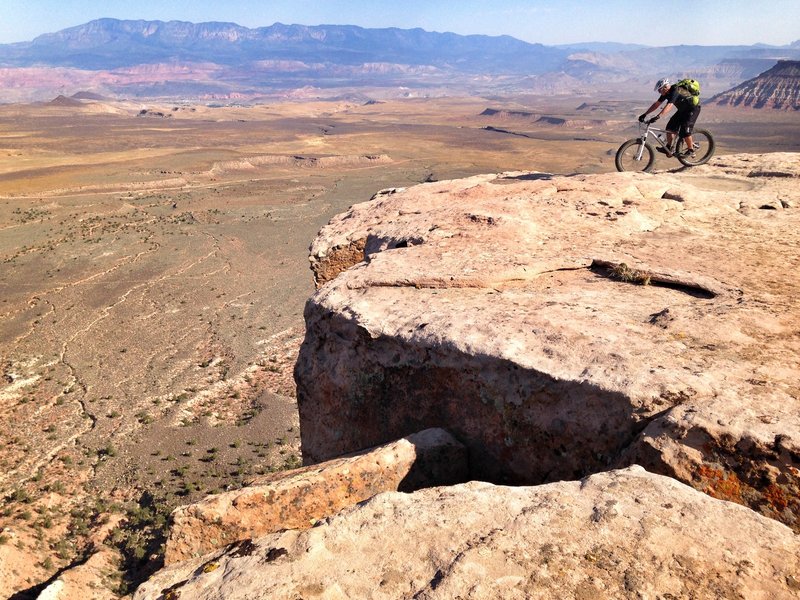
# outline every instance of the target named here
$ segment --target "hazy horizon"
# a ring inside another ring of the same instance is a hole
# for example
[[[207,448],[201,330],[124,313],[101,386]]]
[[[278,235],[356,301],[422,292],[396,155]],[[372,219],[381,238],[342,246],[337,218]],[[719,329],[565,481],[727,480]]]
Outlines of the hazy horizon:
[[[457,5],[439,0],[409,0],[402,4],[381,0],[367,2],[352,0],[276,0],[268,3],[234,0],[222,3],[203,0],[166,2],[144,0],[134,3],[112,0],[97,4],[91,0],[4,0],[0,13],[0,44],[30,41],[39,35],[55,32],[101,18],[168,21],[177,20],[197,23],[213,21],[230,22],[250,28],[264,27],[277,23],[310,25],[331,24],[378,28],[393,27],[462,34],[509,35],[528,42],[549,45],[590,42],[613,42],[665,46],[686,44],[707,45],[750,45],[758,43],[783,46],[800,39],[800,3],[795,0],[779,0],[757,5],[746,0],[677,0],[650,10],[634,0],[608,0],[602,3],[591,3],[575,0],[515,0],[494,7],[475,0],[466,0]]]

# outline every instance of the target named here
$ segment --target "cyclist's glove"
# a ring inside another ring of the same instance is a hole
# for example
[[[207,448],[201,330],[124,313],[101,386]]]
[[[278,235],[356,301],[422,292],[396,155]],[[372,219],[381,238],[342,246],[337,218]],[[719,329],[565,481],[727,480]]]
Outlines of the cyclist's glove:
[[[656,116],[652,118],[647,121],[649,123],[653,123],[657,121],[660,118],[657,114]]]
[[[646,118],[646,114],[648,113],[643,113],[638,117],[638,121],[640,122],[644,122]]]

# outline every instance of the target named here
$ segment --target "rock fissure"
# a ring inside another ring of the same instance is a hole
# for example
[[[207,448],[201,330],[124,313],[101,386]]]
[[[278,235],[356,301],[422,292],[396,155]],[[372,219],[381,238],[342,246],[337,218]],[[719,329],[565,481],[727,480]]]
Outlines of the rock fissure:
[[[679,291],[696,298],[709,300],[717,297],[718,293],[710,290],[699,284],[685,278],[666,273],[653,271],[646,269],[631,268],[624,262],[617,263],[594,258],[589,269],[593,272],[606,278],[623,282],[644,285],[651,285]]]
[[[58,569],[55,573],[46,580],[27,589],[19,591],[10,598],[10,600],[29,598],[46,598],[51,597],[48,590],[53,591],[52,585],[56,585],[56,590],[60,590],[59,583],[63,575],[87,563],[91,556],[91,552],[87,551],[77,558],[73,560],[67,565]]]
[[[323,254],[316,256],[316,260],[312,261],[312,269],[315,285],[318,288],[335,278],[339,274],[356,264],[364,260],[365,256],[364,250],[367,242],[367,236],[360,239],[352,241],[345,245],[338,246],[330,249]]]

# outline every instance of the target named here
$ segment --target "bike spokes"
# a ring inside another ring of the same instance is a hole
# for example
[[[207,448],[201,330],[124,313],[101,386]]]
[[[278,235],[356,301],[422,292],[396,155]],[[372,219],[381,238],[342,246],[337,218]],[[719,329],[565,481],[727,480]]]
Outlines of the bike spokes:
[[[618,171],[650,171],[653,165],[655,158],[655,153],[652,146],[648,143],[644,143],[641,139],[633,139],[625,142],[619,149],[615,157],[615,164]]]
[[[687,151],[683,140],[679,140],[676,156],[681,163],[687,166],[697,166],[706,163],[713,156],[715,149],[715,143],[712,136],[707,130],[695,130],[692,137],[694,142],[692,150]]]

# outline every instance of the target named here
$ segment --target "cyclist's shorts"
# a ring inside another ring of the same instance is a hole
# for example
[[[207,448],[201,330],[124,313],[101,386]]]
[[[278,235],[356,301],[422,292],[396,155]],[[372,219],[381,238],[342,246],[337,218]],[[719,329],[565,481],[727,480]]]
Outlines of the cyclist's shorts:
[[[688,111],[678,111],[671,117],[666,127],[666,131],[678,132],[681,138],[691,135],[702,106],[699,104]]]

